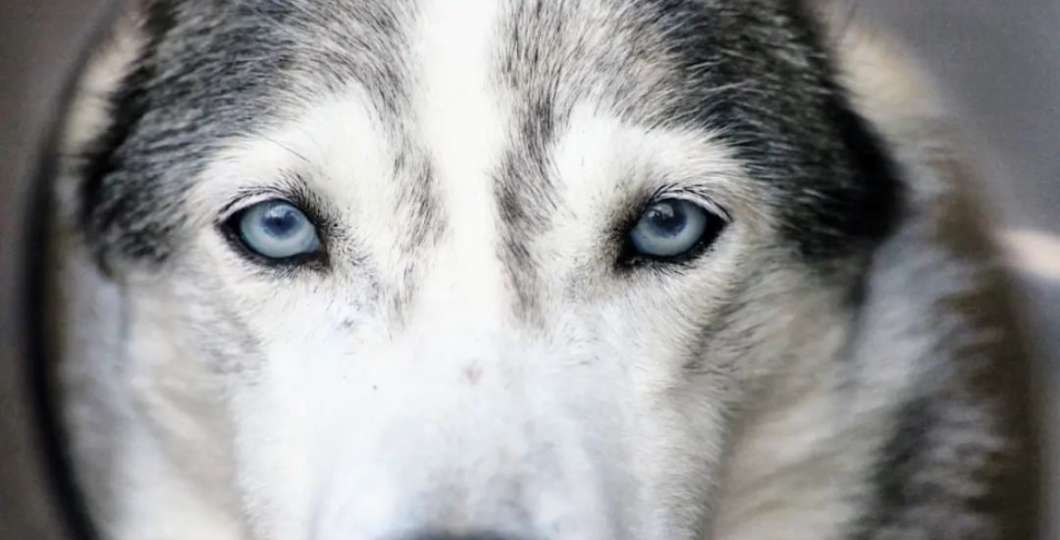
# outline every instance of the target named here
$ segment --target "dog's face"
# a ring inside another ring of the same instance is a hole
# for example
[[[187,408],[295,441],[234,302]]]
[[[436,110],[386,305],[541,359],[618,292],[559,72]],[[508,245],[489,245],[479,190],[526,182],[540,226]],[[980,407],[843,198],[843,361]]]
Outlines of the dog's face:
[[[148,8],[144,57],[115,101],[115,124],[101,140],[84,192],[87,235],[104,265],[128,291],[128,380],[159,440],[187,475],[233,497],[233,515],[259,538],[328,540],[490,532],[515,538],[699,538],[710,528],[734,426],[778,376],[831,355],[839,345],[865,255],[886,226],[894,195],[885,160],[833,84],[826,60],[801,13],[786,1],[482,2],[338,0],[327,2],[159,2]]]

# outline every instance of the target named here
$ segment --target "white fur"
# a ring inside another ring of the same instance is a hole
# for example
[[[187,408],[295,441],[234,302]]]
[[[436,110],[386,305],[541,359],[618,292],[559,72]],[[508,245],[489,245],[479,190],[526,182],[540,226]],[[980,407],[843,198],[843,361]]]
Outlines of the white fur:
[[[512,317],[515,299],[497,251],[499,239],[491,173],[501,156],[513,105],[487,76],[498,15],[494,1],[465,7],[438,0],[420,5],[411,63],[416,82],[410,126],[432,161],[446,227],[437,243],[424,249],[411,276],[401,260],[402,223],[393,217],[402,181],[391,176],[397,141],[355,85],[288,111],[288,123],[235,140],[211,159],[190,196],[195,235],[173,265],[160,272],[131,269],[118,285],[96,276],[85,252],[70,242],[66,270],[72,275],[69,320],[99,319],[129,324],[124,336],[107,337],[95,326],[71,336],[71,352],[104,359],[105,369],[77,367],[67,374],[69,387],[102,392],[119,428],[103,442],[84,430],[91,406],[70,408],[84,463],[104,449],[114,455],[113,475],[84,478],[90,493],[115,502],[96,511],[114,539],[323,540],[388,538],[430,529],[464,532],[487,530],[562,539],[818,539],[835,537],[866,493],[865,476],[892,418],[887,414],[918,373],[910,363],[930,342],[909,328],[933,315],[899,293],[911,269],[932,267],[934,254],[917,251],[917,231],[907,232],[889,247],[905,265],[880,271],[873,284],[895,298],[875,311],[875,328],[890,328],[857,342],[866,356],[888,347],[896,360],[858,374],[879,391],[850,397],[837,389],[846,376],[837,360],[851,337],[840,297],[767,250],[777,219],[757,204],[742,167],[717,134],[629,126],[596,102],[578,105],[551,152],[560,208],[550,229],[533,241],[548,270],[540,279],[544,327],[533,327]],[[734,217],[708,258],[680,276],[656,274],[619,280],[605,270],[599,241],[627,192],[662,175],[682,185],[694,183]],[[263,277],[229,247],[213,227],[221,210],[241,189],[274,186],[285,171],[298,171],[339,216],[331,269],[325,274],[302,273],[280,283]],[[710,369],[688,375],[684,345],[696,341],[689,314],[716,314],[736,299],[763,304],[738,325],[763,345],[749,352],[724,341],[708,354]],[[399,313],[373,290],[398,290],[417,283],[411,306]],[[233,321],[252,329],[259,343],[213,342],[214,336],[240,335]],[[765,268],[752,297],[727,285]],[[732,404],[743,403],[744,423],[726,431]],[[768,298],[790,298],[796,290],[800,300],[772,306]],[[960,274],[937,279],[960,283]]]

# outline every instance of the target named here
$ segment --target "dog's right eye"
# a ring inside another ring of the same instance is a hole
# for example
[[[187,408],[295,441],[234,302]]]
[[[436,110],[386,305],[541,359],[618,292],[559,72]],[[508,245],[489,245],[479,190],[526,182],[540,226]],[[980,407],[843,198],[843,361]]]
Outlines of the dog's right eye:
[[[726,226],[727,222],[716,213],[698,204],[684,199],[670,198],[660,200],[650,205],[639,218],[636,224],[627,234],[627,244],[623,258],[629,260],[644,259],[665,262],[675,262],[691,258],[711,244]]]
[[[288,202],[280,200],[270,200],[255,204],[237,213],[226,223],[229,229],[243,246],[253,253],[270,260],[279,262],[299,259],[319,253],[321,249],[321,244],[316,227],[301,209]]]

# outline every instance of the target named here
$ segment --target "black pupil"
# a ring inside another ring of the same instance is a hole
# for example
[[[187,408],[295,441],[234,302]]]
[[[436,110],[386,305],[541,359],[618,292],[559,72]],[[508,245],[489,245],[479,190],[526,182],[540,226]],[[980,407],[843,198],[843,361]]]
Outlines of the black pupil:
[[[664,202],[652,206],[648,211],[645,218],[650,226],[658,235],[672,237],[677,236],[686,228],[687,218],[686,213],[682,211],[674,203]]]
[[[263,222],[262,224],[265,229],[270,235],[278,237],[284,237],[289,236],[293,233],[300,222],[298,212],[293,208],[286,205],[277,205],[269,209],[262,218]]]

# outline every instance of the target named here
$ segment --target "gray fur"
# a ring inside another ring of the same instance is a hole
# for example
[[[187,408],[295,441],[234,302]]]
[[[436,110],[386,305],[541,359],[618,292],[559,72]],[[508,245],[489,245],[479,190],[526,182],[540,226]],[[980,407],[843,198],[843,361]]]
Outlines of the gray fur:
[[[935,140],[922,124],[887,124],[850,97],[816,21],[797,2],[781,0],[699,0],[592,2],[538,0],[505,3],[490,77],[512,109],[501,160],[490,172],[501,240],[498,249],[518,322],[546,334],[560,299],[577,304],[591,294],[618,297],[625,286],[653,282],[608,263],[572,277],[561,294],[550,288],[554,263],[536,242],[550,234],[571,203],[557,186],[553,150],[578,104],[588,101],[643,129],[677,128],[721,139],[746,171],[756,207],[779,218],[774,236],[729,282],[703,295],[720,307],[684,317],[683,382],[710,381],[718,386],[714,408],[731,421],[721,436],[720,477],[703,481],[703,505],[679,510],[677,520],[698,538],[747,529],[730,501],[795,505],[802,492],[793,488],[835,473],[842,506],[824,537],[849,540],[1026,538],[1031,533],[1033,457],[1026,411],[1019,399],[1026,378],[1007,314],[1003,278],[992,268],[988,244],[967,213],[960,170],[947,147],[914,148],[902,138]],[[132,70],[113,96],[111,123],[88,147],[86,164],[77,176],[79,222],[87,231],[83,243],[120,286],[147,267],[200,285],[165,299],[199,309],[175,325],[189,326],[214,375],[254,386],[262,368],[253,361],[264,341],[233,307],[239,302],[219,278],[184,257],[196,226],[190,219],[188,193],[213,154],[238,137],[263,134],[313,105],[314,99],[353,86],[364,89],[396,150],[391,174],[401,191],[393,211],[401,262],[397,277],[383,275],[369,255],[360,253],[338,210],[300,177],[316,171],[289,171],[289,192],[347,247],[329,251],[319,276],[362,289],[328,300],[327,310],[346,303],[370,309],[381,303],[401,321],[414,307],[434,249],[449,231],[449,212],[438,187],[431,150],[418,136],[413,97],[418,67],[410,64],[420,12],[413,1],[148,0],[144,20],[145,41]],[[755,465],[739,461],[764,449],[756,430],[818,392],[849,406],[850,414],[817,419],[832,422],[809,459],[763,472],[765,480],[739,476]],[[230,485],[212,503],[237,515],[241,534],[254,534],[253,509],[243,508]],[[624,193],[629,208],[615,208],[609,222],[619,237],[649,193]],[[217,396],[191,396],[178,384],[174,399],[199,412],[225,406]],[[840,342],[834,356],[807,359],[799,354],[833,338]],[[295,288],[301,274],[263,269],[261,278]],[[909,384],[888,378],[890,366],[909,363],[916,376]],[[596,263],[615,254],[614,238],[598,238]],[[97,485],[118,474],[106,465],[84,476]],[[696,270],[691,264],[648,271],[679,276]],[[192,480],[211,483],[224,458]],[[333,326],[353,331],[358,319],[343,315]],[[469,385],[482,376],[473,364],[465,372]],[[226,419],[209,432],[230,435]],[[699,407],[679,411],[694,421]],[[607,363],[607,357],[592,357],[582,364]]]
[[[502,29],[510,45],[498,54],[498,75],[525,108],[512,136],[512,157],[498,169],[498,193],[510,227],[530,234],[547,218],[530,214],[528,207],[548,211],[547,164],[541,162],[551,134],[578,98],[588,95],[609,101],[628,118],[644,124],[687,125],[726,131],[758,179],[777,191],[777,200],[762,202],[784,208],[790,238],[806,255],[826,255],[887,230],[899,190],[872,134],[849,108],[841,89],[830,80],[832,70],[805,14],[791,1],[686,2],[618,3],[586,13],[576,2],[519,4]],[[403,72],[403,31],[415,16],[415,6],[386,2],[339,2],[324,5],[281,2],[232,2],[215,4],[185,1],[148,2],[146,27],[152,37],[138,65],[115,98],[116,121],[97,144],[87,176],[85,217],[101,251],[161,260],[180,231],[178,202],[187,179],[199,171],[200,162],[226,139],[245,132],[259,132],[277,121],[281,106],[356,80],[365,87],[399,133],[415,120],[402,112],[409,82]],[[395,167],[429,184],[429,166],[410,140]],[[434,227],[425,188],[410,191],[409,207],[426,223],[412,230],[418,239]],[[580,27],[562,22],[591,16],[598,25],[592,35],[579,34]],[[512,238],[509,248],[518,251],[519,238]]]

